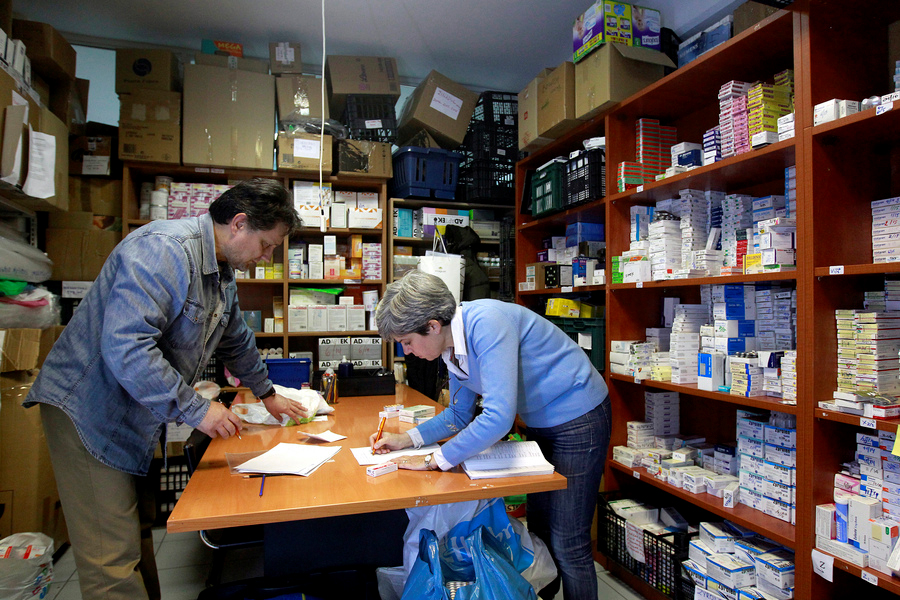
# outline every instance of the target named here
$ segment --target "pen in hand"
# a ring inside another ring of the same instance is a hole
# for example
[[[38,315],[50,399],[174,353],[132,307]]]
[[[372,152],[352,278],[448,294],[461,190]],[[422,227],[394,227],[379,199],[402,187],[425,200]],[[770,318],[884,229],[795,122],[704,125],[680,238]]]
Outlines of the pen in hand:
[[[381,438],[386,421],[386,417],[381,417],[379,426],[375,440],[373,441],[372,452],[373,456],[375,453],[375,445]]]

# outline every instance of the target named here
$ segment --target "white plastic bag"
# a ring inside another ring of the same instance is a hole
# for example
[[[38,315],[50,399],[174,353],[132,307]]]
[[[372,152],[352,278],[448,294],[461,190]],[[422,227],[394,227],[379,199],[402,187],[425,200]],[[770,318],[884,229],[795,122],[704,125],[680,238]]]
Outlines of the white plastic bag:
[[[426,251],[426,255],[419,259],[418,270],[437,276],[445,283],[457,302],[459,304],[465,279],[465,260],[460,254],[448,254],[442,236],[436,228],[433,246],[433,250]]]
[[[36,248],[19,241],[13,240],[0,235],[0,278],[37,283],[42,282],[50,278],[52,270],[52,261],[42,252]]]
[[[5,558],[0,558],[0,600],[23,600],[46,597],[52,578],[52,560],[54,549],[53,539],[42,533],[17,533],[0,540],[0,557],[9,556]]]
[[[310,389],[301,389],[289,388],[275,384],[276,393],[290,399],[301,403],[311,417],[318,414],[329,414],[334,412],[334,408],[328,404],[317,391]],[[253,424],[276,425],[286,426],[292,419],[287,415],[282,415],[281,421],[276,420],[268,411],[262,402],[231,405],[231,409],[244,422]]]

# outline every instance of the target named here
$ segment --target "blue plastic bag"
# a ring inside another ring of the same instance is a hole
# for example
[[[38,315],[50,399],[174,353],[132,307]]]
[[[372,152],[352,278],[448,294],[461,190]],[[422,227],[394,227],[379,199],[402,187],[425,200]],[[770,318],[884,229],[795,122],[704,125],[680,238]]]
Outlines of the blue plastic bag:
[[[510,562],[502,545],[483,527],[479,527],[464,539],[465,555],[472,562],[469,566],[474,574],[474,583],[459,588],[455,596],[456,600],[538,600],[533,587],[524,579]],[[445,586],[445,580],[460,581],[473,581],[455,579],[445,568],[434,531],[422,529],[420,533],[418,557],[406,582],[401,600],[449,600],[450,596]]]

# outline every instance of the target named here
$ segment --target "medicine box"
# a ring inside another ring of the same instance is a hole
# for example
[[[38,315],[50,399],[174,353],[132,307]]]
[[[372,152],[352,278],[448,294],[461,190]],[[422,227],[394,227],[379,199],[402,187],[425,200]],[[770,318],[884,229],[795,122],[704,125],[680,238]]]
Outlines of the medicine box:
[[[792,588],[794,584],[794,554],[788,550],[782,549],[772,551],[761,555],[756,558],[756,572],[758,577],[767,582],[780,589]]]
[[[701,522],[699,526],[700,539],[715,553],[734,553],[735,534],[726,529],[724,523]]]
[[[733,554],[722,553],[708,555],[706,565],[707,576],[731,588],[739,588],[751,586],[756,584],[756,570],[753,565],[740,559]]]

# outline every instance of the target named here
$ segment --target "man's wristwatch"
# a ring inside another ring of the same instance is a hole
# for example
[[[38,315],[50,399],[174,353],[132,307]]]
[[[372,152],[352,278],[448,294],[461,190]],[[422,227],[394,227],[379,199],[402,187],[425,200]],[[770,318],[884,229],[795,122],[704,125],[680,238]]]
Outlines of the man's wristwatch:
[[[276,391],[274,387],[270,387],[268,391],[258,397],[261,401],[275,395]]]
[[[424,462],[426,470],[437,470],[438,466],[436,462],[434,462],[434,457],[433,453],[425,456]]]

